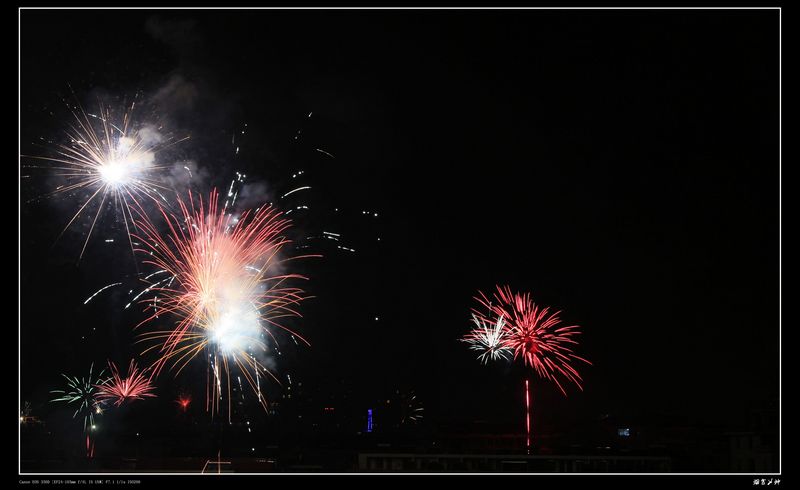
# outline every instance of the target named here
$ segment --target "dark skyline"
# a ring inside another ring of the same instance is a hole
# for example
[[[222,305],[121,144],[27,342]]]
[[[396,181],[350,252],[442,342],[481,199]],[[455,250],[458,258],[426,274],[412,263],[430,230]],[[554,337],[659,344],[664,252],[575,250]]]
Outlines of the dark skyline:
[[[294,323],[312,343],[279,369],[298,373],[309,388],[328,393],[337,381],[351,385],[358,408],[400,389],[415,391],[424,402],[427,422],[433,426],[485,419],[514,423],[520,368],[482,367],[458,339],[468,328],[473,295],[506,283],[563,312],[564,321],[582,326],[579,352],[594,363],[584,368],[585,391],[570,387],[566,398],[551,383],[535,383],[536,421],[544,427],[569,427],[606,414],[733,430],[746,427],[750,409],[777,407],[779,359],[779,36],[777,11],[253,11],[109,11],[23,11],[21,18],[21,146],[27,155],[40,137],[58,139],[69,113],[61,98],[92,104],[96,97],[119,103],[140,94],[149,117],[156,113],[166,128],[192,138],[170,151],[175,160],[192,160],[208,174],[198,192],[228,185],[237,170],[262,185],[266,202],[288,190],[294,170],[311,169],[313,212],[297,218],[297,236],[309,235],[331,222],[366,244],[351,256],[327,249],[324,259],[300,266],[310,279],[304,318]],[[127,296],[111,295],[96,304],[82,305],[92,291],[136,270],[124,247],[109,252],[98,235],[90,241],[87,255],[76,265],[82,232],[69,232],[56,243],[73,200],[28,202],[48,186],[46,175],[22,179],[21,268],[22,397],[46,415],[60,410],[46,402],[62,371],[76,374],[109,358],[124,363],[133,352],[130,330],[140,313],[123,309]],[[173,383],[201,394],[205,385],[182,376]],[[231,139],[246,123],[248,132],[235,159]],[[368,223],[357,215],[363,208],[380,214]],[[331,218],[330,208],[342,209],[343,216]]]

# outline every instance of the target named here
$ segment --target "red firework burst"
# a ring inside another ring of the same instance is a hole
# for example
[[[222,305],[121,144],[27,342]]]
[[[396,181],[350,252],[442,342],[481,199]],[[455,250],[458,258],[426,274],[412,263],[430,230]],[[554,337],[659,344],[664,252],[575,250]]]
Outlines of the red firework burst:
[[[498,286],[492,301],[482,292],[474,298],[480,303],[480,308],[473,308],[474,314],[479,318],[491,323],[497,318],[504,318],[506,322],[502,346],[514,352],[514,359],[522,358],[525,365],[531,365],[540,377],[553,381],[566,396],[561,380],[566,380],[573,383],[582,391],[582,378],[572,364],[575,360],[590,364],[591,362],[575,354],[571,347],[578,343],[574,338],[580,333],[577,325],[563,326],[559,317],[560,311],[551,314],[549,307],[541,307],[534,303],[529,293],[512,293],[511,288]]]
[[[151,382],[151,378],[144,375],[145,371],[140,371],[134,360],[131,360],[128,371],[127,376],[123,377],[113,362],[109,361],[109,366],[111,373],[111,377],[96,386],[98,390],[96,397],[97,401],[110,401],[116,406],[120,406],[126,401],[140,400],[149,397],[157,396],[153,393],[154,387]]]
[[[181,411],[185,413],[187,411],[192,399],[190,395],[181,395],[175,401],[178,405],[180,407]]]

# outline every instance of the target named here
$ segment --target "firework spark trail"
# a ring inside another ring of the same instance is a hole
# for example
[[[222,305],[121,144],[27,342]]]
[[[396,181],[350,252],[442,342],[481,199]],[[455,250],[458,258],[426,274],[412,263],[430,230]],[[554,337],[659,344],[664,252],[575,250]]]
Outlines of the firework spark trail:
[[[89,196],[79,207],[62,231],[62,235],[92,203],[100,199],[80,254],[81,259],[106,201],[113,201],[116,208],[120,210],[129,239],[133,222],[132,205],[140,206],[142,196],[157,201],[155,195],[161,195],[158,189],[166,189],[160,182],[159,173],[166,167],[155,164],[155,153],[189,138],[162,143],[145,127],[135,129],[131,119],[135,104],[122,114],[121,121],[114,121],[111,110],[101,106],[97,115],[86,113],[80,105],[72,113],[74,121],[66,132],[70,144],[57,145],[53,150],[56,157],[34,156],[27,157],[48,162],[47,166],[39,167],[31,165],[30,168],[44,168],[55,171],[55,176],[64,179],[64,183],[46,195],[50,196],[60,193],[88,190]]]
[[[127,309],[142,296],[147,293],[157,288],[159,285],[169,281],[171,283],[175,276],[171,276],[166,278],[151,285],[145,288],[141,291],[128,303],[127,303],[123,309]],[[155,274],[151,274],[149,277]]]
[[[152,377],[145,376],[145,371],[140,370],[136,365],[135,361],[131,359],[128,370],[127,376],[122,376],[114,363],[109,360],[109,365],[111,377],[95,385],[98,391],[96,396],[99,401],[110,401],[116,406],[121,406],[124,402],[144,399],[144,398],[157,396],[153,393]]]
[[[166,271],[175,282],[175,286],[150,286],[159,296],[159,315],[171,313],[178,318],[172,329],[143,333],[138,341],[154,343],[143,352],[155,351],[160,356],[153,366],[156,374],[169,362],[179,372],[194,358],[205,349],[209,350],[209,368],[215,372],[207,398],[213,412],[223,390],[223,378],[230,379],[229,367],[237,366],[255,392],[260,393],[259,372],[265,372],[277,380],[251,353],[256,349],[267,351],[266,336],[278,344],[272,328],[286,331],[308,344],[304,338],[281,323],[283,318],[301,316],[296,307],[305,297],[301,289],[284,285],[289,280],[306,278],[296,274],[271,274],[276,266],[288,259],[279,262],[277,254],[290,241],[281,235],[289,226],[289,221],[280,217],[280,213],[266,206],[235,218],[218,207],[218,192],[213,190],[207,204],[189,193],[189,204],[178,198],[181,215],[177,216],[159,208],[169,230],[166,234],[161,233],[143,211],[138,213],[137,225],[142,234],[135,237],[145,245],[136,251],[147,254],[146,263]],[[138,325],[146,325],[154,320],[156,314],[151,314]],[[266,409],[266,401],[259,396],[261,403]]]
[[[311,186],[303,186],[294,189],[282,195],[281,198],[285,198],[290,195],[294,193],[299,191],[311,189]]]
[[[88,304],[93,298],[106,289],[107,289],[114,286],[120,285],[123,283],[121,282],[117,282],[105,286],[103,287],[97,291],[84,301],[84,305]]]
[[[83,304],[86,305],[92,300],[99,294],[105,290],[109,288],[124,284],[121,282],[114,282],[116,283],[109,284],[101,288],[85,300]],[[131,302],[128,303],[123,309],[130,308],[131,304],[144,294],[150,291],[153,287],[148,287],[143,290],[136,295]],[[161,274],[168,271],[163,270],[159,270],[146,276],[144,279],[147,280],[156,275]],[[168,278],[160,282],[165,282],[172,278]]]
[[[317,148],[316,151],[324,154],[330,157],[335,159],[335,156],[328,152],[324,150]]]
[[[526,415],[526,447],[530,450],[531,442],[531,414],[530,405],[531,407],[530,399],[530,395],[529,380],[525,379]]]
[[[147,280],[156,275],[161,274],[167,272],[166,270],[158,270],[144,277],[146,278],[143,279]]]
[[[490,360],[509,359],[511,355],[511,349],[505,345],[507,338],[507,332],[504,317],[501,315],[493,325],[473,314],[473,321],[477,326],[460,340],[468,343],[470,349],[482,353],[477,357],[484,365]]]
[[[259,402],[262,402],[262,396],[260,382],[260,376],[257,362],[255,356],[251,356],[253,363],[253,368],[255,372],[256,376],[256,388],[257,398]]]
[[[573,383],[582,391],[582,378],[572,364],[575,360],[590,364],[591,362],[575,354],[570,346],[578,344],[574,337],[580,333],[577,325],[563,326],[559,317],[560,311],[551,314],[549,307],[542,308],[534,303],[529,293],[512,293],[509,287],[498,286],[493,296],[494,302],[481,292],[476,298],[481,308],[473,308],[473,315],[484,322],[490,321],[488,317],[501,317],[506,319],[505,336],[503,346],[513,351],[514,359],[522,358],[525,365],[531,365],[539,376],[554,382],[565,396],[567,394],[561,383],[565,380]]]

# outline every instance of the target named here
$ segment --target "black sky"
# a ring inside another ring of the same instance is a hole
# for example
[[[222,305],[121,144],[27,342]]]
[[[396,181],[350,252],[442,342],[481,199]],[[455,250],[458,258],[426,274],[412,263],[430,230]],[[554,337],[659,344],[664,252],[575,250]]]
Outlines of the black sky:
[[[708,423],[741,424],[747,408],[775,403],[778,385],[778,11],[694,11],[159,11],[24,11],[22,15],[22,149],[41,136],[57,137],[70,87],[81,97],[102,93],[129,97],[138,91],[151,98],[171,82],[174,89],[162,102],[171,125],[194,136],[181,152],[207,168],[224,186],[235,169],[216,148],[245,121],[250,132],[248,171],[270,186],[293,167],[295,131],[307,124],[315,145],[337,155],[325,182],[332,202],[380,209],[382,245],[369,260],[328,267],[325,278],[312,278],[313,303],[303,329],[315,345],[301,357],[309,384],[345,377],[369,398],[401,384],[422,392],[433,420],[504,413],[495,401],[519,381],[515,374],[481,367],[456,339],[467,330],[472,295],[498,283],[533,292],[538,301],[564,310],[564,319],[584,327],[580,352],[595,363],[584,369],[587,391],[564,398],[546,384],[536,394],[551,410],[588,418],[603,413],[663,413]],[[81,302],[98,287],[129,271],[124,261],[110,266],[101,253],[75,266],[75,249],[52,245],[68,216],[53,204],[22,202],[22,397],[41,401],[58,381],[58,372],[125,355],[129,317],[110,312],[114,304],[86,311]],[[96,324],[114,341],[80,346],[76,333]],[[23,200],[41,184],[22,180]],[[380,312],[381,322],[365,323]]]

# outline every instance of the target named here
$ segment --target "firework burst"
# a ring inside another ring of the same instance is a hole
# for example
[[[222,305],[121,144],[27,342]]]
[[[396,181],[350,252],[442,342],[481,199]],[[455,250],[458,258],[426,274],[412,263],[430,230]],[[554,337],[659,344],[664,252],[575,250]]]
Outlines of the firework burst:
[[[497,321],[493,323],[483,320],[473,313],[473,322],[477,326],[460,340],[469,344],[469,348],[480,353],[478,357],[485,365],[490,359],[494,361],[501,359],[508,360],[511,356],[511,350],[506,346],[507,336],[505,321],[503,316],[498,317]]]
[[[48,195],[63,193],[81,193],[85,198],[65,227],[64,232],[86,211],[98,203],[80,255],[82,257],[99,217],[107,202],[112,202],[122,217],[129,237],[133,220],[132,205],[140,203],[142,197],[164,200],[160,190],[165,189],[159,176],[166,167],[155,164],[155,156],[158,151],[187,138],[176,141],[162,137],[153,127],[133,125],[132,114],[135,106],[135,102],[120,116],[115,116],[109,108],[99,107],[98,115],[88,113],[80,106],[72,112],[73,120],[66,131],[68,143],[55,145],[54,156],[34,156],[29,158],[48,162],[45,168],[64,181]]]
[[[153,392],[154,388],[151,382],[151,377],[145,376],[145,371],[140,370],[136,365],[135,361],[131,360],[128,370],[127,376],[122,376],[114,363],[109,361],[109,368],[111,373],[111,377],[95,385],[97,389],[96,398],[100,401],[110,401],[116,406],[121,406],[124,402],[128,402],[156,396]]]
[[[482,352],[481,358],[485,364],[487,357],[507,359],[507,353],[513,352],[513,359],[522,358],[524,366],[531,366],[540,377],[554,382],[566,397],[566,392],[562,384],[565,381],[573,383],[582,390],[582,378],[573,365],[574,360],[592,364],[572,351],[572,346],[577,344],[575,338],[579,333],[577,325],[563,326],[559,317],[560,312],[551,313],[548,307],[543,308],[534,303],[529,293],[513,293],[509,287],[498,286],[491,300],[482,291],[475,298],[480,306],[473,308],[473,321],[479,326],[462,339],[470,343],[471,348]],[[527,376],[524,381],[525,397],[525,414],[526,448],[530,454],[532,429],[531,418],[531,402],[530,382]],[[487,326],[492,324],[491,318],[498,318],[494,328]]]
[[[51,390],[52,394],[61,394],[50,402],[65,402],[76,407],[73,417],[74,418],[82,414],[84,418],[83,430],[87,433],[94,424],[94,419],[95,415],[101,413],[100,406],[100,402],[97,398],[97,385],[104,374],[104,370],[94,376],[92,363],[88,376],[81,378],[68,376],[64,374],[61,375],[67,382],[67,389],[63,390]]]
[[[260,378],[265,373],[277,380],[258,359],[266,350],[269,339],[277,345],[276,330],[284,330],[307,344],[303,337],[283,325],[282,319],[301,315],[296,308],[304,297],[301,289],[285,286],[289,279],[306,279],[299,275],[274,272],[281,263],[277,254],[290,241],[281,235],[291,223],[270,207],[262,207],[237,217],[218,206],[218,195],[215,189],[211,194],[206,207],[202,199],[196,200],[190,192],[188,204],[179,199],[180,217],[160,210],[170,231],[162,234],[142,212],[137,224],[142,234],[136,238],[145,245],[139,251],[148,255],[144,262],[167,272],[170,282],[152,288],[159,295],[158,309],[139,325],[151,323],[159,316],[171,313],[178,318],[172,329],[142,333],[140,341],[155,343],[144,351],[156,351],[160,357],[154,365],[157,373],[169,362],[178,372],[202,352],[207,352],[208,366],[207,385],[207,402],[213,413],[226,390],[230,401],[230,369],[235,366],[240,369],[266,409],[266,400],[260,396]]]
[[[400,420],[400,425],[412,425],[421,422],[424,416],[424,407],[415,393],[413,391],[405,393],[399,396]]]
[[[65,402],[76,407],[73,418],[83,415],[83,430],[85,434],[86,456],[90,458],[94,457],[94,439],[91,434],[95,429],[95,416],[102,414],[102,401],[97,398],[98,393],[97,386],[104,374],[104,370],[93,377],[93,363],[87,377],[81,378],[62,375],[67,380],[67,390],[52,390],[51,393],[62,395],[50,402]]]
[[[572,346],[577,345],[575,338],[580,332],[577,325],[564,326],[559,317],[560,312],[551,312],[549,307],[542,307],[534,303],[529,293],[512,293],[508,286],[502,287],[498,286],[491,301],[482,291],[476,299],[482,308],[473,309],[474,317],[483,322],[489,321],[486,316],[507,319],[502,336],[502,347],[512,351],[514,359],[522,358],[525,365],[532,366],[539,376],[554,382],[565,396],[567,394],[561,382],[567,381],[573,383],[582,391],[582,378],[573,365],[574,360],[588,364],[592,363],[573,352]]]
[[[179,407],[183,413],[186,413],[190,404],[191,404],[192,399],[191,395],[185,394],[180,396],[174,401]]]

